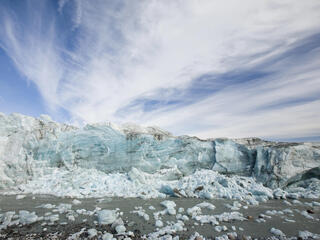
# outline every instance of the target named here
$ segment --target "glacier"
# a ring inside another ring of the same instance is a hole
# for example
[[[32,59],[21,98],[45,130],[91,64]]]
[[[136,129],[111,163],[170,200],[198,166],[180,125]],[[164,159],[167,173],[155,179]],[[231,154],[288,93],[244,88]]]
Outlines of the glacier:
[[[199,197],[208,198],[221,197],[244,200],[253,204],[275,197],[320,197],[320,143],[289,143],[265,141],[257,138],[234,139],[214,138],[205,140],[188,136],[174,136],[168,132],[156,127],[143,127],[133,124],[116,125],[109,122],[104,123],[90,124],[80,128],[52,121],[48,115],[42,115],[38,118],[16,114],[7,115],[0,113],[0,191],[4,194],[24,193],[43,194],[52,194],[60,196],[94,197],[103,196],[137,197],[164,197],[168,195],[183,197]]]

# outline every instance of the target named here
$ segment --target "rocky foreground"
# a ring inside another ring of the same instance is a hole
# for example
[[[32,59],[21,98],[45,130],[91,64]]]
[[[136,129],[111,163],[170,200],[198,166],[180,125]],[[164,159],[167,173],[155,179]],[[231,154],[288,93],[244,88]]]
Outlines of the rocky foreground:
[[[234,239],[251,239],[255,238],[264,239],[320,239],[320,201],[307,199],[299,200],[271,200],[258,206],[248,205],[244,202],[221,199],[210,200],[173,198],[144,200],[135,198],[124,199],[120,198],[85,199],[65,199],[42,195],[33,196],[17,195],[0,197],[0,239],[127,239]]]

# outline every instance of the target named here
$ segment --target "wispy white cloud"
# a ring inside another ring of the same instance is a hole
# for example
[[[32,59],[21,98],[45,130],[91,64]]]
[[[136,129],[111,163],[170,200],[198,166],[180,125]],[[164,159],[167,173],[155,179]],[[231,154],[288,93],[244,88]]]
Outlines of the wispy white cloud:
[[[69,0],[59,0],[58,3],[58,9],[59,13],[61,13],[63,8],[66,4],[68,1]]]
[[[32,19],[26,19],[29,26],[25,30],[23,25],[19,22],[18,16],[13,12],[1,9],[1,23],[2,27],[0,28],[1,40],[0,45],[11,58],[20,73],[26,77],[29,81],[34,82],[44,98],[50,109],[54,109],[59,105],[59,101],[57,98],[57,92],[62,75],[63,69],[63,64],[56,50],[56,39],[57,33],[54,27],[54,22],[44,25],[43,20],[46,16],[39,11],[40,13],[34,14],[31,12],[27,15]],[[45,7],[42,3],[37,6],[42,11]],[[30,5],[26,6],[31,9]]]
[[[173,97],[171,93],[156,94],[161,89],[178,89],[177,93],[183,93],[196,79],[205,74],[222,74],[243,69],[252,69],[285,52],[296,43],[319,31],[320,13],[320,1],[257,1],[253,0],[220,2],[211,0],[199,1],[194,0],[160,1],[90,1],[60,0],[54,11],[48,11],[49,3],[42,0],[42,5],[29,7],[25,22],[15,14],[14,7],[3,7],[0,19],[2,27],[0,33],[0,45],[13,60],[18,70],[36,85],[54,115],[56,109],[63,108],[71,114],[73,121],[97,122],[107,120],[116,121],[130,121],[146,124],[155,124],[173,131],[178,134],[189,133],[204,137],[217,136],[242,137],[249,136],[284,137],[296,137],[319,134],[320,130],[316,123],[320,120],[318,113],[319,101],[301,101],[306,97],[319,94],[319,50],[313,49],[313,53],[306,56],[305,64],[297,66],[295,61],[286,63],[285,59],[271,66],[265,66],[267,72],[277,71],[277,75],[271,75],[259,81],[226,86],[213,94],[193,100],[192,104],[163,106],[146,112],[142,105],[129,106],[138,99],[149,99],[156,98],[169,101]],[[293,102],[298,99],[302,100],[294,104],[283,105],[282,102]],[[117,114],[120,109],[126,109],[128,114]],[[70,20],[61,25],[61,18]],[[177,95],[174,100],[186,100]]]

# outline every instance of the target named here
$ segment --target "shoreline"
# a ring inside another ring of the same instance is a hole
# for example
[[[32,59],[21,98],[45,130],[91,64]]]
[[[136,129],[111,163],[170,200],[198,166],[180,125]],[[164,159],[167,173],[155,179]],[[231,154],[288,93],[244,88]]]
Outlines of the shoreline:
[[[169,232],[172,237],[177,236],[181,239],[189,239],[196,231],[208,240],[224,235],[232,238],[232,233],[236,233],[237,237],[241,239],[280,237],[271,232],[272,228],[282,231],[286,237],[299,237],[299,232],[306,231],[320,235],[320,199],[278,200],[270,200],[257,206],[248,205],[244,202],[226,199],[217,199],[207,200],[196,198],[168,198],[154,199],[128,198],[87,198],[76,200],[72,198],[63,198],[46,195],[28,195],[24,197],[18,195],[0,196],[0,213],[3,214],[10,211],[15,211],[13,221],[19,218],[19,211],[24,210],[34,214],[39,218],[36,222],[29,224],[8,226],[0,231],[0,239],[47,239],[66,239],[85,228],[81,234],[75,239],[86,239],[90,236],[88,229],[95,229],[98,233],[90,239],[102,239],[103,234],[108,232],[118,239],[122,239],[126,236],[132,239],[143,239],[142,236],[157,236],[151,233],[158,232],[158,237],[166,235],[165,226],[173,226]],[[117,210],[118,218],[121,218],[128,234],[117,235],[113,225],[99,225],[97,214],[104,209]],[[171,207],[175,212],[171,212],[161,203],[165,201],[174,202],[177,206]],[[196,206],[201,206],[200,211],[193,215],[189,210]],[[155,227],[157,211],[157,218],[161,220],[163,227]],[[214,216],[218,223],[205,222]],[[59,215],[52,223],[49,216]],[[236,218],[230,217],[232,212],[238,213]],[[210,205],[203,205],[204,201],[214,206],[210,210]]]

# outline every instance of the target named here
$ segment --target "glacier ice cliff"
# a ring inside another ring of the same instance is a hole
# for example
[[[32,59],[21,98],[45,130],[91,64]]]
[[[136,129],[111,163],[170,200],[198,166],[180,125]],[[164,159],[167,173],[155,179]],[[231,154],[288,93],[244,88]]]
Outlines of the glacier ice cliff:
[[[270,142],[255,138],[241,139],[212,139],[202,140],[195,137],[183,136],[173,136],[169,133],[156,127],[142,127],[132,124],[127,124],[120,126],[109,123],[93,124],[80,128],[52,121],[48,116],[42,115],[39,119],[19,114],[4,115],[0,113],[0,187],[1,191],[18,190],[27,192],[48,193],[59,190],[61,196],[70,193],[87,195],[93,192],[113,195],[111,185],[119,189],[124,192],[128,192],[136,186],[141,186],[140,192],[151,196],[154,191],[167,194],[170,190],[173,194],[193,196],[194,192],[200,192],[203,196],[208,198],[218,192],[217,196],[237,198],[238,191],[228,192],[222,190],[233,184],[246,186],[247,190],[239,189],[239,194],[245,191],[259,193],[256,186],[250,185],[250,179],[254,179],[268,198],[270,194],[266,187],[273,189],[282,188],[302,189],[311,186],[319,186],[320,170],[320,143],[292,143]],[[188,191],[188,186],[194,186],[193,190]],[[119,182],[126,184],[119,188]],[[206,191],[204,184],[210,184]]]

